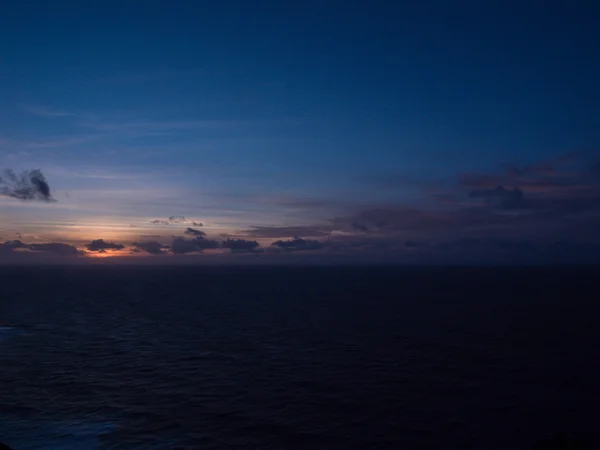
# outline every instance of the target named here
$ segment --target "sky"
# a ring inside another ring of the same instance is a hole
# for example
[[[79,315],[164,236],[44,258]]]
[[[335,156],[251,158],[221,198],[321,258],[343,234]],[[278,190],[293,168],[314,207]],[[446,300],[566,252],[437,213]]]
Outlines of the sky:
[[[262,1],[181,2],[126,1],[14,2],[3,7],[0,24],[0,263],[70,262],[203,263],[268,263],[547,264],[600,262],[600,5],[591,1],[456,1],[426,0],[418,2]]]

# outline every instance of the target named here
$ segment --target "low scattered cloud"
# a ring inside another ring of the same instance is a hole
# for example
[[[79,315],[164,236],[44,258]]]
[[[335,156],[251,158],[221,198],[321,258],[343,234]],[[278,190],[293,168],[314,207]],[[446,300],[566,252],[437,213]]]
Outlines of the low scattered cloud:
[[[171,253],[175,255],[199,253],[211,249],[226,249],[233,253],[250,253],[269,252],[283,259],[294,259],[285,252],[305,252],[307,258],[351,255],[357,259],[383,256],[398,260],[416,261],[418,257],[430,261],[482,261],[486,259],[508,261],[550,261],[577,260],[577,255],[587,262],[593,259],[592,253],[600,248],[600,163],[597,158],[585,161],[573,156],[522,166],[510,165],[499,167],[497,171],[462,174],[450,183],[445,180],[427,191],[428,201],[403,204],[399,200],[342,210],[330,209],[329,220],[293,226],[258,226],[218,235],[218,240],[208,239],[201,223],[183,216],[175,216],[153,220],[153,224],[172,226],[163,234],[142,234],[129,250],[133,253],[143,252],[153,255]],[[30,171],[18,176],[9,170],[0,180],[0,194],[26,200],[44,200],[51,197],[49,188],[39,171]],[[41,253],[61,256],[81,254],[75,247],[59,243],[25,244],[19,240],[0,244],[2,256],[24,253]],[[86,245],[88,251],[100,252],[125,249],[121,244],[97,239]],[[161,228],[148,226],[139,232],[163,232]],[[18,235],[12,230],[4,234],[8,239]],[[171,234],[182,234],[171,239],[166,240]]]
[[[46,252],[51,253],[62,256],[77,256],[83,253],[75,247],[71,245],[63,243],[43,243],[39,244],[30,244],[26,247],[33,251]]]
[[[0,177],[0,195],[14,198],[26,201],[43,201],[47,202],[56,201],[52,198],[50,187],[41,171],[37,170],[24,171],[18,176],[13,170],[9,169],[4,171]]]
[[[1,244],[0,245],[0,252],[5,252],[3,253],[11,252],[15,249],[24,248],[28,248],[26,247],[28,246],[19,240],[10,240],[12,241],[7,241]]]
[[[84,254],[74,246],[67,244],[54,242],[46,243],[26,244],[19,240],[14,240],[12,241],[7,241],[0,245],[0,252],[4,254],[12,253],[16,250],[28,250],[32,252],[37,252],[62,256],[78,256]]]
[[[206,233],[200,230],[195,229],[190,227],[188,227],[185,231],[184,233],[188,235],[195,236],[199,236],[203,237],[206,236]]]
[[[325,247],[325,243],[315,240],[304,239],[300,237],[296,237],[289,240],[279,240],[272,243],[272,247],[288,251],[300,251],[319,250]]]
[[[171,247],[172,253],[177,254],[184,254],[188,253],[201,252],[208,249],[214,249],[219,248],[219,244],[217,241],[203,238],[204,237],[197,237],[193,239],[186,239],[182,237],[175,237],[172,242]]]
[[[106,252],[106,250],[121,250],[125,248],[125,246],[121,244],[117,244],[112,242],[107,242],[102,239],[97,239],[99,240],[94,240],[90,243],[86,245],[87,250],[94,252]]]
[[[223,248],[230,249],[232,253],[254,252],[258,251],[260,245],[257,241],[241,239],[232,239],[228,238],[227,240],[221,242],[220,246]]]
[[[139,242],[134,242],[131,244],[134,248],[133,251],[139,250],[153,255],[165,254],[169,247],[162,244],[156,241],[141,241]]]

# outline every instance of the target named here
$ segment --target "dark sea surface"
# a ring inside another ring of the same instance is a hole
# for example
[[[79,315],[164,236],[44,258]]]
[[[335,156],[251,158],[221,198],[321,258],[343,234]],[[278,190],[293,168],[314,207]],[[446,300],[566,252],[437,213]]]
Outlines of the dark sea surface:
[[[17,450],[36,449],[467,449],[531,449],[537,440],[561,431],[585,439],[591,448],[600,448],[600,270],[579,268],[433,268],[219,267],[169,268],[100,267],[0,268],[0,440]]]

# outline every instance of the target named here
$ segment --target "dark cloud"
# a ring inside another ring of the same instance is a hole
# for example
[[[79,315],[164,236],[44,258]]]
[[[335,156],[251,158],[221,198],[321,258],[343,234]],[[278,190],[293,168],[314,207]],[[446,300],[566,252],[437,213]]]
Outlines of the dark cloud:
[[[63,256],[77,256],[83,253],[75,247],[71,245],[62,243],[54,243],[26,244],[19,240],[14,240],[12,241],[7,241],[0,245],[0,252],[5,253],[11,253],[17,249],[26,249],[35,252],[40,252]]]
[[[362,224],[358,222],[353,221],[352,223],[351,221],[351,227],[356,230],[364,232],[368,232],[369,230],[368,226],[364,224]]]
[[[9,253],[7,252],[12,252],[12,250],[20,248],[27,248],[27,245],[22,242],[19,240],[10,240],[12,241],[7,241],[1,244],[0,245],[0,252]]]
[[[133,252],[138,249],[147,253],[155,255],[162,254],[166,253],[168,247],[156,241],[145,241],[141,242],[135,242],[131,244],[134,248]]]
[[[38,252],[45,252],[54,254],[62,256],[77,256],[83,253],[75,247],[64,243],[43,243],[41,244],[30,244],[25,247],[31,250]]]
[[[489,205],[495,208],[502,209],[516,209],[524,206],[524,194],[522,190],[515,188],[511,189],[507,189],[502,186],[498,186],[492,189],[479,189],[470,192],[469,197],[475,200],[480,200]]]
[[[49,202],[54,200],[51,194],[50,188],[44,176],[40,170],[32,170],[23,172],[21,175],[17,175],[10,169],[3,172],[0,178],[0,195],[6,196],[22,200],[36,200]]]
[[[279,240],[272,243],[272,247],[288,251],[298,251],[319,250],[325,247],[325,243],[315,240],[304,239],[300,237],[296,237],[289,240]]]
[[[163,237],[165,236],[160,235],[150,234],[143,234],[138,236],[141,238],[150,239],[164,238]]]
[[[450,226],[455,219],[455,217],[447,212],[421,210],[414,208],[375,208],[362,211],[350,216],[334,218],[332,223],[335,230],[353,233],[386,234],[410,231],[420,231],[424,226],[429,227],[444,228]]]
[[[600,180],[600,160],[592,165],[591,171],[592,177],[596,180]]]
[[[257,241],[241,239],[228,239],[221,242],[221,248],[229,249],[233,252],[256,252],[260,246],[260,245]]]
[[[197,230],[193,228],[189,227],[183,232],[188,235],[195,236],[199,236],[203,237],[206,236],[206,233],[200,230]]]
[[[459,185],[472,190],[487,189],[492,189],[498,186],[502,186],[519,189],[526,194],[537,192],[542,193],[578,189],[589,186],[593,171],[594,163],[590,163],[590,159],[583,159],[581,154],[571,153],[535,163],[520,167],[513,164],[505,166],[504,170],[496,173],[464,173],[459,176]]]
[[[244,231],[244,234],[249,237],[262,238],[283,238],[293,236],[302,236],[317,237],[329,235],[333,227],[329,226],[306,227],[304,226],[293,226],[275,227],[257,226]]]
[[[175,254],[183,254],[197,252],[201,252],[207,249],[214,249],[219,248],[219,244],[217,241],[206,239],[202,237],[198,237],[194,239],[186,239],[182,237],[175,237],[172,242],[171,247],[171,251]]]
[[[422,248],[427,246],[427,244],[422,242],[412,241],[414,240],[409,240],[404,243],[405,247],[412,248]]]
[[[203,227],[204,225],[203,223],[199,222],[189,219],[184,216],[170,216],[167,220],[160,219],[152,220],[150,223],[154,224],[169,225],[187,224],[193,226],[199,227]]]
[[[94,240],[90,243],[85,246],[89,251],[96,252],[104,252],[107,250],[121,250],[125,248],[125,246],[121,244],[117,244],[112,242],[107,242],[102,239],[97,239],[99,240]]]

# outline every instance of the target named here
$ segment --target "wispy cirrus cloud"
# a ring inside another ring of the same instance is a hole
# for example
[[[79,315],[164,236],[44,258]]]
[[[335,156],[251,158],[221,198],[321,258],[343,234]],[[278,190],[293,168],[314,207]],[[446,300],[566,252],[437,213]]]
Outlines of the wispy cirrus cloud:
[[[142,132],[151,131],[153,132],[160,131],[193,130],[210,129],[216,129],[225,130],[248,124],[246,122],[227,120],[217,120],[201,119],[164,121],[144,120],[131,120],[125,121],[113,121],[89,120],[78,123],[83,127],[99,131],[110,132]]]
[[[189,219],[184,216],[171,216],[166,219],[156,219],[149,222],[154,225],[179,225],[184,224],[191,225],[197,227],[203,227],[204,225],[203,223],[192,219]],[[192,230],[189,227],[188,230]]]
[[[69,117],[73,117],[78,116],[78,114],[46,106],[40,105],[29,105],[25,104],[21,106],[24,111],[37,116],[50,118]]]
[[[72,147],[90,143],[98,140],[100,136],[97,134],[80,134],[78,135],[74,135],[55,137],[49,137],[34,139],[25,139],[27,140],[6,138],[0,137],[0,149],[5,149],[11,151],[46,149],[55,148]]]

